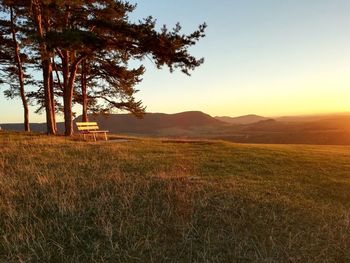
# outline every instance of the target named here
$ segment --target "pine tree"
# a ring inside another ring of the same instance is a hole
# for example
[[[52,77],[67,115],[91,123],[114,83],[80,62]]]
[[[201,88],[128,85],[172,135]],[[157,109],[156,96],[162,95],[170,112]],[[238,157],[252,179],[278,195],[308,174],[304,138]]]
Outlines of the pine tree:
[[[29,115],[29,111],[28,102],[25,90],[25,84],[31,83],[31,76],[25,73],[24,63],[27,58],[26,54],[22,53],[20,45],[17,34],[17,21],[16,10],[10,1],[7,9],[4,5],[2,10],[9,13],[9,20],[4,19],[0,20],[1,45],[2,49],[0,56],[2,60],[0,71],[1,69],[5,75],[4,80],[11,87],[4,91],[6,98],[13,98],[19,96],[22,102],[24,113],[24,130],[28,132],[30,131]]]
[[[48,134],[57,134],[57,128],[55,118],[54,93],[52,85],[52,64],[51,60],[53,55],[51,51],[48,49],[47,44],[45,40],[45,36],[50,29],[51,31],[50,25],[51,15],[45,3],[50,1],[32,0],[30,1],[24,1],[25,6],[29,9],[28,14],[29,25],[30,21],[33,26],[33,36],[37,41],[40,55],[41,59],[41,64],[43,77],[44,101],[45,105],[46,117],[47,130]]]
[[[188,35],[182,34],[179,23],[171,30],[164,26],[161,30],[157,32],[155,19],[149,17],[138,22],[131,22],[128,16],[137,7],[128,2],[116,0],[91,0],[87,1],[79,0],[2,0],[3,5],[10,5],[23,10],[24,20],[22,30],[29,40],[27,48],[39,56],[40,66],[43,74],[42,89],[34,95],[45,107],[48,133],[56,134],[55,112],[58,107],[56,98],[62,97],[65,126],[65,135],[69,136],[73,134],[73,103],[79,103],[83,104],[84,118],[87,119],[87,107],[92,112],[111,112],[115,109],[127,110],[141,117],[145,110],[141,101],[136,101],[134,96],[137,91],[134,87],[140,82],[145,70],[143,64],[138,68],[129,68],[129,62],[137,60],[141,62],[146,57],[154,61],[155,65],[159,68],[166,66],[172,72],[176,69],[180,69],[183,73],[188,74],[203,63],[203,59],[197,59],[188,53],[188,49],[197,43],[200,38],[204,37],[205,24],[199,26],[198,30]]]
[[[99,77],[103,87],[95,87],[92,98],[104,102],[100,109],[109,110],[114,107],[124,109],[140,114],[143,109],[140,102],[136,102],[133,96],[136,91],[133,87],[139,80],[144,71],[143,67],[136,69],[128,69],[128,62],[135,59],[141,60],[148,56],[155,62],[158,67],[168,66],[171,72],[178,67],[186,74],[203,63],[203,59],[198,59],[188,54],[188,48],[196,43],[200,38],[204,37],[205,24],[200,26],[198,30],[188,36],[180,34],[181,27],[177,25],[171,32],[165,27],[158,33],[155,28],[155,20],[150,17],[138,23],[133,23],[128,20],[128,14],[134,10],[135,6],[126,2],[110,0],[102,1],[89,1],[82,4],[78,1],[62,1],[58,4],[51,4],[52,11],[55,15],[52,21],[54,31],[47,32],[46,41],[49,47],[58,54],[61,60],[63,83],[64,110],[66,135],[71,135],[73,131],[72,106],[74,95],[74,88],[80,64],[89,57],[95,65],[95,76]],[[117,97],[126,99],[126,101],[115,101]],[[86,97],[82,91],[82,97]]]

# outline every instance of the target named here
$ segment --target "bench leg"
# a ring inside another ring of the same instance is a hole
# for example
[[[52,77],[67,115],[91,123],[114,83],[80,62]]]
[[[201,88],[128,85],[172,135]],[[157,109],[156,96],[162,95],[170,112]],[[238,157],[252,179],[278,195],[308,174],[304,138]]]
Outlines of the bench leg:
[[[104,134],[105,138],[105,142],[106,141],[108,140],[106,131]]]
[[[95,143],[97,141],[96,136],[96,135],[97,134],[93,133]]]

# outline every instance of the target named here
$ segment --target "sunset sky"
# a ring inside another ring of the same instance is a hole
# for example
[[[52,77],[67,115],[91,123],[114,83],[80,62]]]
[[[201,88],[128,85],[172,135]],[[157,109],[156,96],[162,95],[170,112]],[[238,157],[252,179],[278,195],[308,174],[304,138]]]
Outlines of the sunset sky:
[[[131,15],[131,19],[138,19],[151,15],[157,19],[160,26],[166,23],[171,29],[176,22],[180,22],[185,33],[189,33],[204,21],[208,24],[207,37],[201,40],[191,51],[196,57],[205,57],[205,63],[189,77],[179,72],[171,73],[167,70],[157,70],[152,63],[145,61],[147,69],[143,82],[138,86],[139,92],[137,97],[143,100],[148,112],[159,112],[172,113],[193,110],[199,110],[212,115],[225,115],[234,116],[254,113],[259,115],[270,116],[316,114],[330,112],[350,112],[350,0],[221,0],[217,1],[207,0],[151,0],[139,1],[137,10]],[[22,110],[20,101],[5,101],[1,90],[0,101],[0,123],[22,122]],[[31,122],[45,122],[45,116],[31,114]]]

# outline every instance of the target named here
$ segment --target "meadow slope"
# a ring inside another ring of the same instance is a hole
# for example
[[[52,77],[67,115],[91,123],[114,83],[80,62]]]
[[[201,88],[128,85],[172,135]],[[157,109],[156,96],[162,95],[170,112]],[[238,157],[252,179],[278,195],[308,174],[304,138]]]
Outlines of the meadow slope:
[[[350,147],[333,146],[277,145],[246,145],[217,141],[176,141],[157,139],[132,139],[127,142],[108,142],[88,143],[43,135],[0,132],[0,262],[350,262]]]

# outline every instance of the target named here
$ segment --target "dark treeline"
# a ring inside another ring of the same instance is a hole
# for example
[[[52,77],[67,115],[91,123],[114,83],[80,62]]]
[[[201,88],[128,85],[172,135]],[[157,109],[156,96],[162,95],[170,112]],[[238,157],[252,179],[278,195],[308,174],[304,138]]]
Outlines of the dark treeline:
[[[179,68],[186,75],[203,63],[203,59],[198,59],[189,54],[188,49],[197,43],[200,38],[204,37],[205,23],[189,35],[182,34],[180,24],[170,30],[165,26],[156,31],[156,21],[151,16],[135,23],[130,21],[128,15],[137,7],[125,1],[109,0],[0,0],[1,9],[0,30],[0,82],[9,88],[4,91],[6,97],[11,98],[20,97],[24,111],[24,126],[26,131],[30,131],[28,104],[37,104],[37,112],[43,111],[46,115],[47,133],[57,134],[56,113],[64,113],[65,136],[73,135],[73,113],[72,108],[74,104],[81,104],[83,120],[88,122],[88,113],[109,113],[116,109],[126,110],[141,118],[146,109],[140,101],[135,100],[136,87],[145,71],[142,60],[146,58],[151,59],[158,68],[167,67],[172,71]],[[136,68],[129,67],[130,61],[140,61],[140,67]],[[34,79],[39,74],[29,74],[40,71],[42,78]]]

